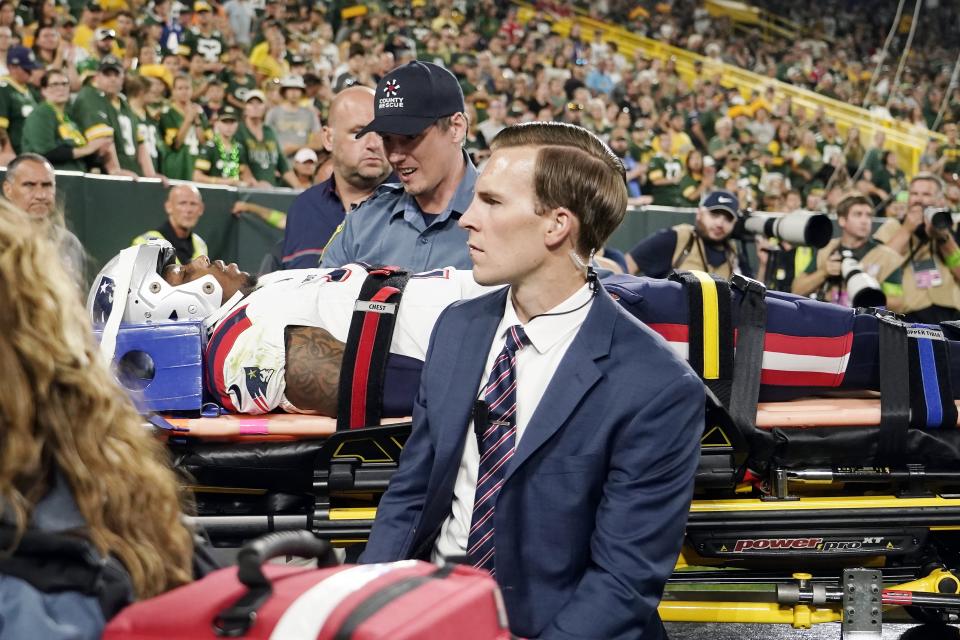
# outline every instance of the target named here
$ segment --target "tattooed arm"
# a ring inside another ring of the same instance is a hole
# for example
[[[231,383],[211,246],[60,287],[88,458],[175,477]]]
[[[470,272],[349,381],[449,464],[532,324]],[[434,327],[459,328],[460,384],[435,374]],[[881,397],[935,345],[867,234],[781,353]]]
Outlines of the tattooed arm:
[[[317,327],[287,326],[285,330],[285,379],[287,400],[299,409],[306,411],[314,411],[327,416],[336,417],[337,413],[338,388],[344,345],[325,330]]]

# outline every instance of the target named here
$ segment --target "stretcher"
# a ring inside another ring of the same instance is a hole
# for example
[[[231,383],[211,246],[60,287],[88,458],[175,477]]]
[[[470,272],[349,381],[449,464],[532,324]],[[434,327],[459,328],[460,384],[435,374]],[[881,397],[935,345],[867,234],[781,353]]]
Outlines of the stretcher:
[[[957,405],[960,357],[949,357],[960,334],[958,327],[910,327],[885,314],[857,313],[780,294],[766,294],[754,284],[728,287],[702,274],[692,274],[681,283],[650,284],[645,298],[623,283],[607,283],[607,290],[687,357],[711,390],[685,544],[660,611],[665,620],[787,623],[799,627],[841,619],[846,630],[877,632],[884,607],[906,604],[919,620],[957,621],[960,614],[960,434]],[[341,547],[364,542],[410,429],[409,422],[340,430],[329,417],[272,415],[171,418],[158,431],[167,439],[174,464],[190,477],[197,504],[196,522],[216,544],[233,546],[271,531],[302,528]],[[763,598],[743,585],[776,584]],[[802,358],[799,349],[816,349],[816,358]],[[796,398],[814,389],[827,397]]]

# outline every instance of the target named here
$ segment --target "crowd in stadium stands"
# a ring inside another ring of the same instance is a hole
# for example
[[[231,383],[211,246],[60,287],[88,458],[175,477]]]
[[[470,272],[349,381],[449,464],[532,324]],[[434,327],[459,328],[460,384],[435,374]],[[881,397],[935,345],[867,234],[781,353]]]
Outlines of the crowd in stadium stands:
[[[550,21],[572,10],[563,2],[542,1],[533,19],[521,25],[514,5],[496,0],[455,1],[391,0],[369,8],[266,0],[260,9],[250,0],[197,0],[188,6],[174,0],[112,0],[15,2],[0,0],[0,60],[8,63],[0,87],[1,164],[23,150],[44,154],[56,167],[130,175],[158,176],[230,185],[306,187],[330,176],[330,159],[320,134],[333,94],[356,83],[373,87],[388,70],[414,58],[439,63],[454,71],[465,93],[470,126],[466,148],[476,162],[483,163],[491,140],[507,124],[538,119],[580,123],[602,136],[625,162],[634,202],[693,207],[712,188],[735,190],[746,206],[773,211],[799,207],[830,209],[844,191],[854,186],[869,194],[879,211],[897,214],[903,207],[905,169],[883,141],[851,128],[842,136],[831,119],[777,98],[772,89],[746,98],[703,67],[693,84],[681,79],[672,62],[625,55],[601,34],[577,29],[565,38],[550,32]],[[921,19],[927,45],[914,44],[912,62],[899,87],[890,87],[888,69],[866,96],[868,66],[891,19],[882,12],[854,16],[835,0],[836,12],[813,7],[822,36],[779,45],[737,35],[725,19],[712,19],[695,0],[661,3],[606,0],[591,7],[613,23],[774,77],[806,85],[849,102],[882,103],[892,92],[891,112],[929,125],[938,107],[937,88],[944,84],[943,42],[930,42],[930,34],[946,28],[932,8]],[[920,164],[950,179],[960,173],[960,147],[955,124],[960,115],[960,93],[942,117],[947,143],[931,142]],[[960,206],[960,187],[952,184],[947,197]]]
[[[748,4],[768,10],[767,16],[784,17],[800,27],[802,33],[796,41],[758,27],[740,27],[727,18],[710,16],[701,0],[678,0],[668,3],[657,1],[613,0],[585,7],[597,16],[623,25],[637,34],[647,36],[781,81],[797,85],[850,104],[867,107],[880,115],[908,121],[919,130],[941,128],[944,123],[960,121],[960,88],[954,88],[947,97],[943,115],[938,119],[960,44],[956,6],[949,2],[926,2],[922,8],[905,65],[896,84],[899,59],[906,46],[912,22],[913,3],[906,3],[885,56],[880,60],[885,40],[896,16],[898,2],[873,0],[829,0],[813,3],[799,3],[786,0],[755,0]],[[873,76],[880,61],[879,75]]]

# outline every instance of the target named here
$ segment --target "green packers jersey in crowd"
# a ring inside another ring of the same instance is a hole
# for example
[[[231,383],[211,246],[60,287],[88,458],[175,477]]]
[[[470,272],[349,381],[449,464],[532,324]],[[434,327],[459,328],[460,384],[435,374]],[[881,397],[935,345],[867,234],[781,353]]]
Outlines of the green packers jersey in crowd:
[[[24,124],[26,119],[37,105],[33,95],[28,88],[20,85],[7,76],[0,80],[0,127],[7,130],[13,148],[18,154],[21,150],[21,142]]]
[[[184,115],[176,106],[171,104],[163,110],[160,116],[160,128],[163,133],[163,139],[166,149],[162,162],[163,174],[170,178],[184,180],[192,180],[194,165],[203,145],[211,138],[212,134],[209,122],[202,110],[198,115],[194,125],[190,127],[182,143],[179,148],[174,148],[174,143],[178,132],[184,121]]]
[[[681,196],[679,204],[685,207],[695,207],[699,205],[700,197],[695,194],[702,180],[702,176],[693,176],[688,173],[683,175],[678,186]]]
[[[158,173],[162,173],[162,160],[166,151],[159,119],[160,111],[147,107],[143,114],[135,112],[137,118],[136,127],[138,139],[142,142],[151,161],[154,169]]]
[[[198,53],[208,62],[215,62],[219,61],[221,56],[224,52],[224,37],[219,31],[214,30],[208,35],[204,35],[198,28],[193,28],[185,31],[183,43],[187,45],[190,49],[191,54]]]
[[[43,102],[35,109],[27,120],[23,129],[21,152],[30,152],[44,155],[56,148],[66,145],[75,148],[83,147],[87,141],[78,127],[67,115],[49,102]],[[86,171],[86,163],[81,159],[70,159],[55,163],[55,169],[81,171]]]
[[[141,175],[141,170],[137,158],[137,145],[142,141],[138,139],[136,127],[137,118],[127,102],[125,97],[121,95],[111,101],[105,93],[92,86],[83,86],[68,111],[69,116],[77,123],[87,140],[109,136],[113,137],[120,166]]]
[[[739,168],[734,177],[731,167],[727,166],[717,172],[716,184],[721,188],[729,188],[728,181],[732,178],[736,178],[736,187],[741,188],[749,188],[753,190],[755,196],[759,197],[759,189],[760,181],[763,175],[763,169],[757,164],[753,162],[747,162]]]
[[[240,163],[248,165],[256,180],[268,182],[276,187],[284,184],[279,176],[290,170],[290,166],[282,151],[280,143],[271,127],[263,124],[263,139],[258,141],[242,123],[235,139],[241,145],[240,156]]]
[[[960,144],[956,144],[952,145],[947,142],[942,146],[941,154],[945,161],[943,168],[943,173],[948,175],[956,173],[960,175]]]
[[[238,79],[232,71],[226,70],[221,74],[221,79],[226,85],[226,94],[232,96],[241,103],[245,102],[247,92],[256,88],[257,84],[255,78],[252,74],[248,74],[244,77]]]
[[[824,164],[831,164],[834,157],[838,156],[843,157],[844,153],[845,143],[843,139],[838,136],[831,139],[824,136],[818,132],[815,137],[818,150],[821,154]]]
[[[680,178],[683,172],[683,164],[678,157],[668,157],[657,153],[650,159],[647,174],[647,191],[653,198],[653,204],[663,206],[684,206],[688,205],[683,200],[680,184],[654,185],[653,181],[665,178],[673,179]]]

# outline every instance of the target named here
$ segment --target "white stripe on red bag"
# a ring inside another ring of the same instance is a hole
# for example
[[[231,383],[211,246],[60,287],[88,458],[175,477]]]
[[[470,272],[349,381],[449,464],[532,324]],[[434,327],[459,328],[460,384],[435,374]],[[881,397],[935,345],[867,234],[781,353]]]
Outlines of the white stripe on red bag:
[[[334,574],[318,583],[303,593],[293,601],[278,621],[271,634],[269,640],[299,640],[316,638],[331,613],[349,596],[381,576],[395,569],[417,565],[417,561],[402,561],[393,563],[385,563],[356,566]]]

